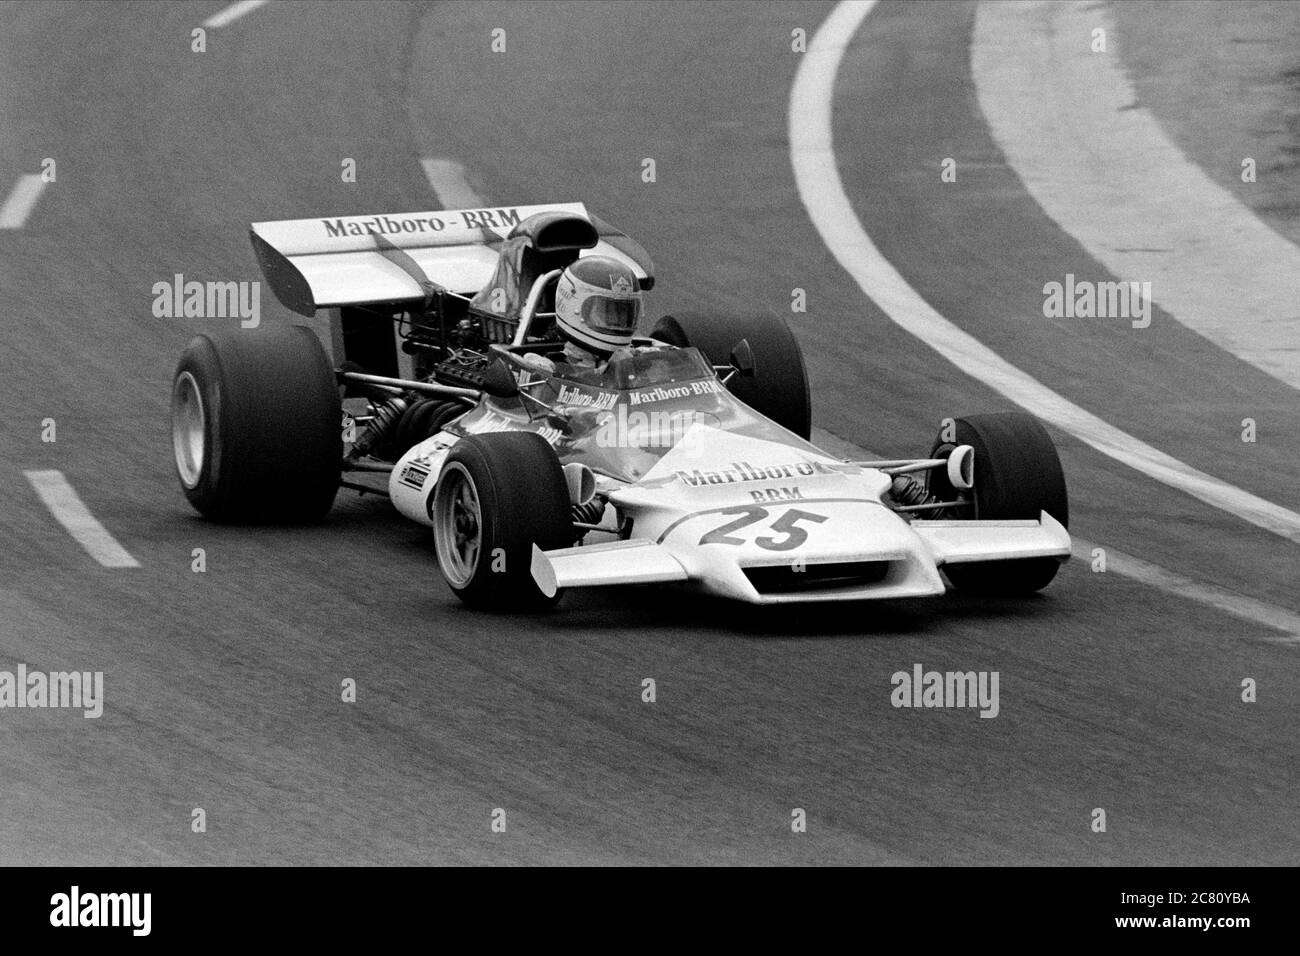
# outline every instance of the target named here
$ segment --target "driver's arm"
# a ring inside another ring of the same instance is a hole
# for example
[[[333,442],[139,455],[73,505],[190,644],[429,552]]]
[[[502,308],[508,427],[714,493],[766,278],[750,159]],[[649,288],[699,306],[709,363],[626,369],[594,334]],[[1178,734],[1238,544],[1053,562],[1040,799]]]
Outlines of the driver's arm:
[[[533,369],[546,375],[554,374],[555,369],[555,363],[545,356],[535,353],[526,353],[519,357],[521,362]]]

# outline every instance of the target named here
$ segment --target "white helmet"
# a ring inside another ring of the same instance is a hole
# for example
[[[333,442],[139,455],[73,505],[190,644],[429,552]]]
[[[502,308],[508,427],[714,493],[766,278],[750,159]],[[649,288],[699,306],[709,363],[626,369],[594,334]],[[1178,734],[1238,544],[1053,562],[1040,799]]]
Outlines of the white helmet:
[[[589,256],[579,259],[564,269],[557,282],[555,301],[556,326],[563,337],[578,346],[601,357],[607,357],[617,349],[630,344],[641,313],[641,298],[635,273],[620,261],[604,256]]]

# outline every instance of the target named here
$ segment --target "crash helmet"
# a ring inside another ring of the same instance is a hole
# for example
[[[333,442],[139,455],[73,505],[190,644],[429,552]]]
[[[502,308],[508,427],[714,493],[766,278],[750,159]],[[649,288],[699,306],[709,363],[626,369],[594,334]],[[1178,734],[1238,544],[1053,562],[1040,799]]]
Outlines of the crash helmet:
[[[635,273],[624,263],[606,256],[588,256],[579,259],[564,269],[557,282],[555,298],[556,327],[566,340],[602,358],[607,357],[619,348],[630,344],[641,313],[641,297]]]

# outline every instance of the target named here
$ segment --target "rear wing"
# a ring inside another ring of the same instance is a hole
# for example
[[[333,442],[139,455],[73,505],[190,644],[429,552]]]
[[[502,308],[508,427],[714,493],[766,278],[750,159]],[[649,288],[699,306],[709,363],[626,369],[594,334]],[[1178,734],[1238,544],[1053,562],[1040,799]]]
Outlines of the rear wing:
[[[581,202],[376,215],[333,217],[254,223],[249,234],[258,262],[278,301],[303,316],[313,316],[317,310],[353,306],[386,306],[394,308],[426,301],[436,289],[471,296],[492,278],[501,244],[521,221],[538,212],[563,212],[585,217],[595,226],[600,240],[590,252],[620,259],[633,269],[643,289],[653,285],[653,264],[644,249],[619,230],[589,214]]]

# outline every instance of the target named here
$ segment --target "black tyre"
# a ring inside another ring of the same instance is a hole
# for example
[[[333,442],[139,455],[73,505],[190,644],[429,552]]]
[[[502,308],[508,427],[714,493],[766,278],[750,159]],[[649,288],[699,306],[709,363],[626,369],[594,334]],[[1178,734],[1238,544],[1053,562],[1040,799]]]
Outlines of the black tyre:
[[[1033,416],[1015,411],[972,416],[955,420],[955,442],[936,441],[931,457],[945,457],[954,445],[967,444],[974,448],[973,505],[969,517],[977,519],[1038,519],[1043,510],[1068,528],[1068,499],[1065,480],[1054,442],[1040,422]],[[1048,558],[951,565],[943,568],[951,584],[960,591],[989,595],[1027,594],[1043,589],[1055,576],[1061,564],[1056,559]],[[931,473],[930,493],[946,498],[955,494],[943,473],[938,471]]]
[[[394,458],[398,458],[413,446],[439,433],[447,423],[468,411],[466,406],[460,402],[435,399],[418,401],[404,412],[395,432],[395,436],[392,442]]]
[[[470,606],[503,611],[541,610],[556,604],[562,592],[548,597],[537,587],[531,572],[533,544],[546,551],[569,546],[574,542],[570,503],[564,476],[553,448],[537,434],[521,432],[466,437],[455,444],[442,466],[431,507],[436,555],[444,578],[460,599]]]
[[[751,377],[732,376],[728,387],[735,396],[757,411],[807,441],[811,432],[811,398],[806,368],[800,347],[786,322],[777,316],[761,316],[745,319],[682,313],[661,318],[651,333],[651,338],[680,347],[693,346],[699,349],[712,364],[721,365],[728,363],[731,350],[740,339],[748,339],[754,358],[755,374]]]
[[[340,483],[342,451],[341,401],[333,369],[315,333],[304,327],[284,326],[247,330],[226,330],[195,336],[182,354],[173,382],[171,413],[173,446],[178,476],[187,499],[204,516],[219,522],[296,523],[320,519],[329,511]]]

